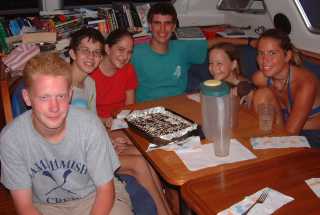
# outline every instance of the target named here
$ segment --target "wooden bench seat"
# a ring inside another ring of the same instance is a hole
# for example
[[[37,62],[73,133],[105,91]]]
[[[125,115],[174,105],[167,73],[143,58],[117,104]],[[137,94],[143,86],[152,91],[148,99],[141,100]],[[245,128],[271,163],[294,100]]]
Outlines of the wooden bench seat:
[[[0,186],[0,214],[3,215],[15,215],[17,214],[14,206],[13,201],[9,192],[1,183]]]

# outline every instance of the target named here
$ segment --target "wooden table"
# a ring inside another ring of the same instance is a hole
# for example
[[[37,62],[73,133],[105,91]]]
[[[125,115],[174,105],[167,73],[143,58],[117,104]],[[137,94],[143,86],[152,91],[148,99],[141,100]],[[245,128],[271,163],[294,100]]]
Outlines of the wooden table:
[[[245,165],[260,162],[271,158],[285,155],[302,149],[280,149],[258,150],[253,150],[249,141],[251,136],[261,136],[264,134],[259,130],[257,116],[246,109],[241,109],[239,115],[239,127],[233,131],[233,136],[238,139],[241,143],[253,152],[257,157],[257,159],[244,161],[207,168],[196,171],[189,171],[175,153],[162,150],[157,150],[150,152],[145,152],[148,147],[149,143],[142,135],[131,129],[127,129],[126,131],[128,135],[143,154],[167,183],[177,186],[181,186],[187,181],[204,176],[222,172],[228,169],[233,169]],[[200,103],[194,101],[187,98],[185,94],[180,96],[170,97],[159,100],[141,103],[130,106],[128,107],[132,109],[141,109],[158,106],[163,106],[180,114],[194,121],[199,124],[201,124],[201,110]],[[277,129],[273,129],[272,135],[278,136],[286,134],[284,130]],[[205,139],[202,143],[208,143]]]
[[[199,215],[210,215],[215,214],[242,200],[246,196],[250,195],[265,187],[269,187],[294,198],[295,200],[278,209],[274,214],[320,214],[320,200],[306,184],[305,180],[311,178],[320,178],[320,151],[317,149],[306,149],[301,151],[272,159],[266,161],[240,167],[236,169],[232,169],[208,176],[189,181],[182,186],[182,195],[188,206]]]

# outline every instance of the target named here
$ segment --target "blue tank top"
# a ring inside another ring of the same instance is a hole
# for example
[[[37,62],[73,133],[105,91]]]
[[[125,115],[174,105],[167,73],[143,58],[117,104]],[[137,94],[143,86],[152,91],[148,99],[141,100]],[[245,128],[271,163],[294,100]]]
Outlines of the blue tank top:
[[[283,108],[282,110],[285,121],[286,120],[288,119],[290,112],[291,109],[293,105],[293,98],[292,96],[290,84],[291,80],[291,67],[289,66],[288,83],[287,82],[288,99],[288,108]],[[315,115],[319,113],[320,113],[320,106],[317,107],[311,110],[308,117],[311,118]],[[267,81],[267,86],[271,86],[272,84],[272,78],[268,78]]]

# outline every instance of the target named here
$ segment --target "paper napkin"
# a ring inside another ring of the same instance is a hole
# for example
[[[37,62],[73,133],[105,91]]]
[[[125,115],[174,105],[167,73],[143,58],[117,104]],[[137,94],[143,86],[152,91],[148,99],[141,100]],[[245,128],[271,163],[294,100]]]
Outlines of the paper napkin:
[[[112,120],[111,131],[125,128],[128,128],[128,124],[126,123],[127,122],[121,119],[116,119],[118,118]]]
[[[294,200],[295,199],[270,188],[266,187],[266,188],[262,189],[251,195],[246,197],[241,201],[222,211],[217,214],[220,215],[240,215],[244,213],[259,197],[263,191],[267,189],[268,191],[268,195],[265,201],[261,204],[257,204],[249,211],[248,215],[257,215],[255,214],[264,215],[271,214],[278,209],[284,205]]]
[[[126,121],[124,120],[129,113],[132,111],[130,110],[122,110],[121,112],[117,114],[116,118],[112,120],[111,131],[121,129],[128,128],[128,125]]]
[[[199,93],[196,93],[192,94],[188,94],[187,97],[189,99],[197,102],[200,103],[200,94]]]
[[[116,118],[119,119],[125,119],[127,115],[130,115],[128,114],[132,111],[130,110],[122,110],[121,112],[117,114]]]
[[[320,197],[320,178],[311,178],[307,180],[305,180],[305,181],[310,188],[315,194],[319,199]]]
[[[230,152],[228,156],[224,157],[219,157],[215,156],[213,143],[207,144],[201,144],[201,150],[186,152],[176,151],[176,153],[190,171],[194,171],[205,168],[219,165],[227,163],[231,163],[246,160],[257,158],[252,152],[242,145],[239,141],[235,139],[231,139],[230,148]]]
[[[254,149],[259,149],[278,148],[289,148],[306,147],[310,148],[310,146],[306,137],[302,136],[285,136],[283,137],[261,137],[251,138],[251,144]]]

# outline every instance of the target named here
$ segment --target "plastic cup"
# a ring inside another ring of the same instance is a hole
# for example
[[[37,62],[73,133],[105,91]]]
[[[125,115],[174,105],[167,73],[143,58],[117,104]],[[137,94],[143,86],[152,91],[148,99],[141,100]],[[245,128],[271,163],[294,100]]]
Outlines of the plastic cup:
[[[230,105],[231,101],[230,96],[230,90],[229,86],[225,83],[218,80],[208,80],[200,85],[201,91],[201,104],[203,129],[205,136],[209,141],[213,141],[214,151],[216,156],[226,156],[229,154],[230,134],[230,124],[231,110]]]
[[[274,107],[270,104],[264,103],[258,105],[259,125],[259,129],[265,133],[271,133],[272,129],[274,114]]]

